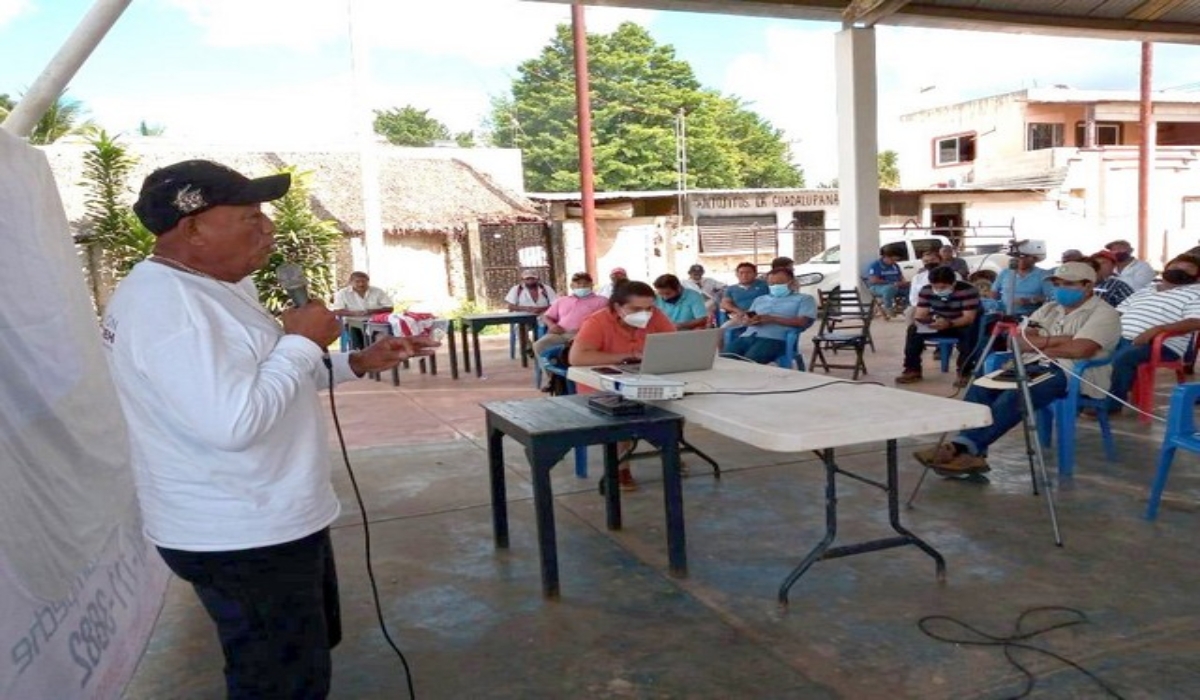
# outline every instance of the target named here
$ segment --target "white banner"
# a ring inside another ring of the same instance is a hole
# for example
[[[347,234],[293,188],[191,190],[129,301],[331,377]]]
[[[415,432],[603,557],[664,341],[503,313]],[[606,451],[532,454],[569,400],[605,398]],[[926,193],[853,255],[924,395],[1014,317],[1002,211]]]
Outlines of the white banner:
[[[133,487],[126,428],[100,343],[99,327],[53,179],[43,153],[0,129],[0,355],[0,556],[0,698],[69,700],[118,698],[137,664],[159,610],[168,577],[167,570],[143,536]]]

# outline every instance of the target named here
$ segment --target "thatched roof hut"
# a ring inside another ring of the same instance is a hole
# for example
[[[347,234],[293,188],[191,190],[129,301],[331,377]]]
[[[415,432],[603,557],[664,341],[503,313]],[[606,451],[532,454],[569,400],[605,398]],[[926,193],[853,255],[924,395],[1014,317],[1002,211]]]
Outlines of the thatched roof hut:
[[[545,218],[538,206],[523,196],[496,183],[492,178],[462,161],[450,158],[414,158],[403,149],[381,145],[378,149],[383,229],[386,235],[434,234],[461,237],[470,223],[507,223],[523,221],[541,221]],[[147,141],[127,143],[128,152],[138,160],[129,180],[129,200],[131,204],[144,177],[157,168],[183,160],[202,158],[218,161],[255,178],[288,166],[311,173],[309,184],[314,209],[320,216],[334,221],[348,235],[360,235],[364,230],[359,153],[354,151],[264,152],[210,148],[202,150],[188,150]],[[84,167],[84,154],[91,148],[87,143],[58,143],[44,148],[58,184],[68,219],[76,238],[86,237]]]

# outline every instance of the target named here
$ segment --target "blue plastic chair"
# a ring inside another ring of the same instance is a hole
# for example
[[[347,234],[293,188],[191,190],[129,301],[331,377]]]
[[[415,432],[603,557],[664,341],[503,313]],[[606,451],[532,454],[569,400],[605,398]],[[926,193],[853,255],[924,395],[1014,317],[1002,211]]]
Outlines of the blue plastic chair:
[[[925,346],[934,345],[938,348],[941,372],[946,373],[949,371],[950,363],[954,349],[957,347],[959,341],[955,338],[932,338],[925,340]]]
[[[806,371],[802,354],[799,350],[799,342],[803,331],[810,327],[811,323],[803,328],[792,328],[787,331],[784,340],[785,348],[784,353],[777,358],[775,362],[780,368],[794,368],[800,371]],[[731,343],[745,331],[745,326],[726,329],[724,333],[723,347],[727,347]]]
[[[1068,375],[1067,395],[1039,410],[1035,418],[1039,441],[1046,449],[1053,445],[1054,432],[1057,425],[1057,452],[1058,474],[1063,477],[1073,476],[1076,460],[1076,428],[1079,411],[1083,408],[1091,408],[1095,410],[1100,429],[1106,460],[1116,461],[1116,452],[1105,400],[1091,397],[1082,392],[1083,384],[1078,376]],[[1073,368],[1074,374],[1082,375],[1090,368],[1111,364],[1112,354],[1107,359],[1085,360],[1076,363]],[[1010,352],[994,353],[985,359],[985,372],[991,372],[1013,356]],[[1123,339],[1113,353],[1125,346],[1129,342]]]
[[[575,383],[567,379],[567,370],[557,362],[566,346],[557,346],[546,351],[536,359],[537,374],[540,378],[540,372],[544,371],[563,378],[566,384],[566,395],[572,395],[576,393]],[[575,473],[577,477],[586,479],[588,475],[588,465],[587,446],[574,448],[575,456]]]
[[[1200,436],[1197,432],[1195,417],[1195,405],[1200,399],[1200,383],[1190,383],[1177,386],[1172,392],[1166,430],[1158,461],[1157,469],[1151,489],[1146,515],[1147,520],[1155,520],[1174,456],[1177,449],[1181,448],[1194,453],[1200,453]]]

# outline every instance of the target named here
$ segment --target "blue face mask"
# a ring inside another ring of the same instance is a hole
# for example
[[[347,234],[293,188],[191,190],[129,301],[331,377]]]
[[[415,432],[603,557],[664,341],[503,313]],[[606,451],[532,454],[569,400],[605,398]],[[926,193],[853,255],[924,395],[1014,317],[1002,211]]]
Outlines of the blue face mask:
[[[1061,305],[1069,307],[1077,305],[1085,299],[1086,293],[1085,289],[1066,287],[1057,287],[1053,289],[1053,297],[1055,301]]]
[[[584,298],[592,294],[592,288],[588,287],[583,287],[581,288],[575,288],[571,290],[573,295],[580,298]]]
[[[790,295],[790,287],[786,284],[773,284],[769,286],[769,292],[771,296],[778,297],[784,297]]]

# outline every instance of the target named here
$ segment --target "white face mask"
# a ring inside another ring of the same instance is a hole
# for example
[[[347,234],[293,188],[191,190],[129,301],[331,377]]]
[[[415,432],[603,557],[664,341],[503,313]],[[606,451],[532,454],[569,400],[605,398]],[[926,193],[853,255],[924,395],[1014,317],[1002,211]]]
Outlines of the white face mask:
[[[631,313],[625,315],[623,319],[626,324],[632,327],[641,329],[647,327],[652,315],[652,311],[639,311]]]

